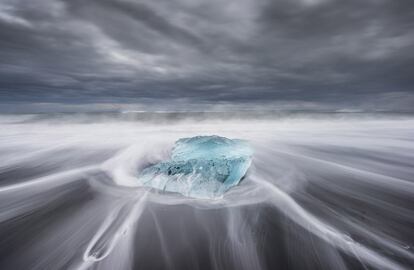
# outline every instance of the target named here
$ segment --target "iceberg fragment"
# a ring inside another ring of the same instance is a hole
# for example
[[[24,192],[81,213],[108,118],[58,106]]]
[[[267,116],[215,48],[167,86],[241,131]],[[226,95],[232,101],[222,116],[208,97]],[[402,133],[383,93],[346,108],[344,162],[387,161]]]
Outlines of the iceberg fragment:
[[[246,173],[251,163],[251,158],[253,151],[246,140],[232,139],[216,136],[195,136],[197,137],[179,139],[175,144],[172,150],[171,159],[151,166],[146,168],[139,174],[138,179],[143,186],[147,186],[166,191],[180,193],[185,196],[196,198],[215,198],[220,197],[230,188],[238,184]]]

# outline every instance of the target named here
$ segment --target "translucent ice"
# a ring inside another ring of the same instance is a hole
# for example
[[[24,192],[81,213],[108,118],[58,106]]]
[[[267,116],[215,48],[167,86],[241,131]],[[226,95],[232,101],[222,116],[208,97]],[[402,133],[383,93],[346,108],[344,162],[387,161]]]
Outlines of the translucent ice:
[[[151,187],[162,190],[173,192],[177,192],[189,197],[200,198],[211,198],[220,197],[230,188],[238,184],[247,171],[251,163],[251,157],[253,152],[246,140],[230,139],[217,136],[198,136],[196,137],[179,139],[174,146],[170,160],[164,161],[146,168],[141,172],[138,178],[142,185]]]

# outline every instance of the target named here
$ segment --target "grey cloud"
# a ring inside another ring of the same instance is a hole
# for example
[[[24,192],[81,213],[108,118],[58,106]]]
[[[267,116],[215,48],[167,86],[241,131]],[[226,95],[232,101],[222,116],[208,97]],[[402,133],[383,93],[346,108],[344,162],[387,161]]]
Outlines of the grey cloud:
[[[169,99],[173,105],[174,100],[185,100],[189,103],[264,104],[287,102],[301,104],[327,104],[331,107],[340,107],[358,103],[360,107],[372,108],[372,102],[380,100],[383,105],[384,97],[393,97],[393,110],[406,110],[414,107],[413,100],[414,38],[414,2],[407,0],[356,1],[324,0],[269,0],[189,1],[175,0],[145,1],[123,0],[62,1],[40,0],[35,4],[24,0],[4,1],[0,4],[0,97],[3,102],[101,102],[128,103]],[[397,97],[407,97],[399,103]]]

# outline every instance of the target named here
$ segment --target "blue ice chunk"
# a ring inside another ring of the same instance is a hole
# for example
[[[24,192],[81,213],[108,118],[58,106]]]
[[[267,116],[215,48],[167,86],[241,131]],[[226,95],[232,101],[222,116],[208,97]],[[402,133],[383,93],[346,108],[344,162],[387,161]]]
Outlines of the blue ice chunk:
[[[201,198],[212,198],[221,197],[230,188],[238,184],[247,171],[250,166],[253,152],[247,141],[236,139],[232,139],[216,136],[195,136],[197,137],[179,139],[175,144],[172,150],[171,159],[151,166],[144,169],[139,175],[138,179],[142,185],[147,186],[166,191],[180,193],[188,197]]]

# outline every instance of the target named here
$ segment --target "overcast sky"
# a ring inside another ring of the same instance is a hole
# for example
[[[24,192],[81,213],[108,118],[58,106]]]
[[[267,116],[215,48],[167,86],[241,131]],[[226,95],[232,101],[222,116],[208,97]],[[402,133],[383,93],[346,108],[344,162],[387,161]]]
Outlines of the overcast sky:
[[[132,107],[180,109],[214,107],[227,108],[350,109],[414,110],[414,0],[146,0],[0,0],[0,106],[17,109],[44,104],[51,106],[80,106],[84,104],[96,104],[105,108],[127,104]]]

